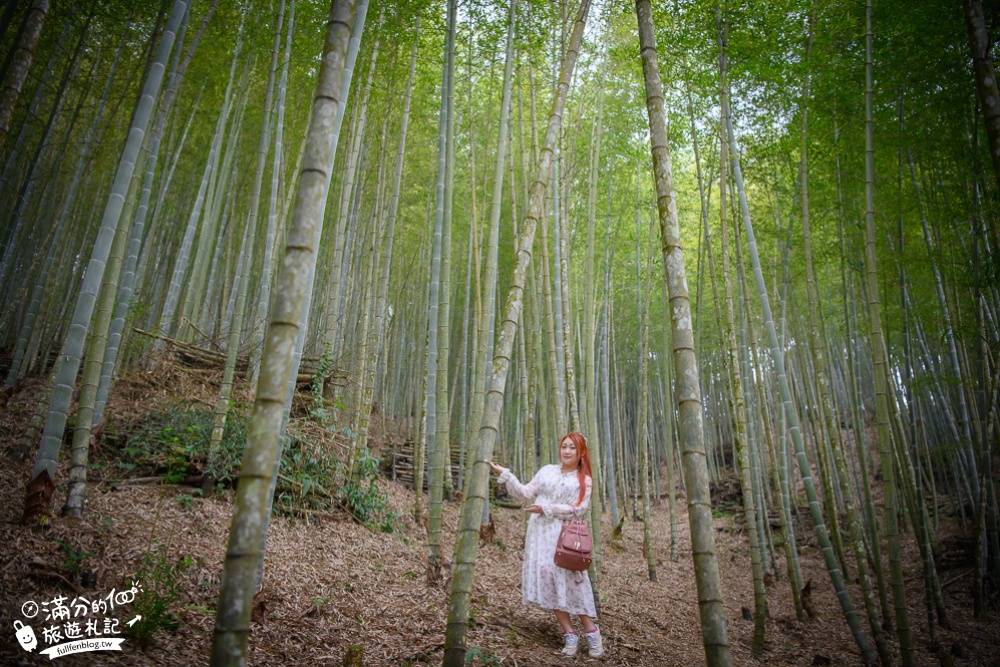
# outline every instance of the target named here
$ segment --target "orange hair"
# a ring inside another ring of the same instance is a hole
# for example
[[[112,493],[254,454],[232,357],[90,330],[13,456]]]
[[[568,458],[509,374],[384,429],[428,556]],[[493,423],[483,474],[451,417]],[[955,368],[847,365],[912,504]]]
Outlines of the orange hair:
[[[576,505],[580,505],[583,501],[586,491],[586,478],[592,477],[591,464],[586,438],[582,433],[576,432],[571,432],[560,439],[560,444],[568,439],[573,443],[580,458],[577,473],[580,489],[579,496]]]

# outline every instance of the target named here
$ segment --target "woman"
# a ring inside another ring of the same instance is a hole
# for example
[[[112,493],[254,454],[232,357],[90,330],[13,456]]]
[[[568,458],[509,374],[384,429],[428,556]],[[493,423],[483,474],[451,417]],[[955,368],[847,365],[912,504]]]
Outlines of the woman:
[[[493,463],[492,468],[500,474],[498,482],[506,485],[509,495],[523,502],[533,498],[535,502],[524,510],[532,515],[528,523],[522,572],[522,600],[524,604],[553,610],[565,636],[565,645],[561,652],[571,657],[578,652],[579,638],[571,623],[570,614],[576,614],[580,618],[591,657],[603,656],[602,639],[598,628],[592,620],[596,613],[592,587],[586,572],[578,574],[555,565],[554,555],[563,520],[584,516],[589,506],[592,487],[591,465],[585,437],[575,431],[563,437],[559,449],[560,463],[542,467],[528,484],[521,484],[510,470]]]

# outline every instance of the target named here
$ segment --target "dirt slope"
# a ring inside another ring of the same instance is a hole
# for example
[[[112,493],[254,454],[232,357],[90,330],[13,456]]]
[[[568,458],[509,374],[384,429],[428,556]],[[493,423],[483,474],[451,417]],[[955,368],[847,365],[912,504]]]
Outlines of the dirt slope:
[[[104,470],[94,471],[100,481],[92,488],[85,518],[78,523],[55,518],[45,529],[31,530],[18,525],[29,465],[14,465],[4,457],[0,479],[0,665],[50,665],[48,658],[26,653],[15,643],[13,625],[25,600],[47,601],[58,595],[99,595],[128,585],[147,551],[192,558],[192,564],[178,578],[181,592],[172,609],[180,622],[176,632],[160,632],[146,649],[127,638],[121,652],[94,652],[58,658],[58,665],[192,665],[207,664],[216,596],[231,513],[231,494],[204,499],[189,495],[190,488],[140,485],[114,487]],[[274,518],[269,536],[261,619],[252,626],[248,665],[339,665],[349,644],[364,645],[365,665],[440,665],[448,591],[446,585],[428,587],[424,579],[423,527],[412,523],[412,491],[386,480],[382,485],[400,519],[393,534],[373,532],[340,516]],[[600,623],[608,652],[600,663],[583,655],[567,660],[558,654],[562,639],[551,614],[521,606],[519,590],[524,517],[517,509],[496,510],[497,539],[481,549],[473,605],[475,625],[467,643],[483,655],[472,664],[532,666],[575,664],[674,666],[704,664],[684,499],[679,505],[679,560],[669,559],[669,519],[665,500],[655,509],[653,521],[658,582],[650,583],[641,551],[641,523],[628,523],[619,547],[605,541]],[[770,612],[765,653],[757,660],[748,651],[753,621],[744,620],[741,608],[753,606],[747,543],[733,517],[716,518],[716,539],[725,592],[729,636],[736,665],[861,665],[861,661],[810,536],[801,528],[804,575],[811,579],[817,618],[803,624],[796,621],[781,560],[781,579],[768,589]],[[906,552],[911,621],[916,630],[919,665],[943,665],[939,654],[959,653],[954,665],[1000,665],[1000,617],[995,611],[985,622],[972,619],[968,576],[957,571],[945,573],[949,607],[955,631],[939,630],[940,647],[933,652],[926,639],[923,600],[915,551]],[[0,448],[7,450],[26,411],[14,402],[2,421]],[[87,591],[69,580],[76,565],[96,570],[97,584]],[[450,553],[459,504],[445,503],[445,553]],[[60,486],[53,507],[60,508],[66,491]],[[63,470],[56,484],[65,484]]]

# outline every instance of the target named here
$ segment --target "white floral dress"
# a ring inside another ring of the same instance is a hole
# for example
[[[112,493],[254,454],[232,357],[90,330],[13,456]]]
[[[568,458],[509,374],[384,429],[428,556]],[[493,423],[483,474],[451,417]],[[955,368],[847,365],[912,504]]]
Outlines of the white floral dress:
[[[574,513],[582,518],[588,509],[592,490],[592,480],[587,478],[584,498],[580,505],[574,505],[579,497],[579,484],[577,471],[562,474],[560,464],[543,466],[528,484],[521,484],[510,470],[505,470],[500,476],[498,482],[504,484],[512,497],[523,502],[531,500],[542,508],[544,514],[531,514],[527,526],[522,574],[522,603],[548,610],[559,610],[596,617],[596,610],[588,572],[583,572],[583,577],[574,578],[574,572],[555,565],[554,558],[556,545],[564,520],[573,519]]]

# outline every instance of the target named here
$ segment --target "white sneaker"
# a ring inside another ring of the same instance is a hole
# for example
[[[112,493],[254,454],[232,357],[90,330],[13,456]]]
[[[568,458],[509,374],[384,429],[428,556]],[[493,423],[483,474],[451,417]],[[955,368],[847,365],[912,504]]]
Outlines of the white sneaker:
[[[579,636],[575,633],[568,633],[564,635],[565,640],[565,644],[561,652],[563,654],[571,657],[576,655],[579,647]]]
[[[602,657],[604,652],[603,643],[599,628],[595,628],[594,632],[584,633],[584,637],[585,637],[589,646],[589,657],[596,658]]]

